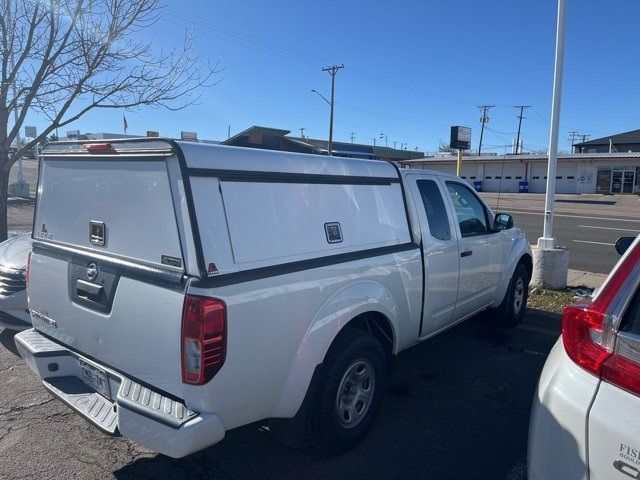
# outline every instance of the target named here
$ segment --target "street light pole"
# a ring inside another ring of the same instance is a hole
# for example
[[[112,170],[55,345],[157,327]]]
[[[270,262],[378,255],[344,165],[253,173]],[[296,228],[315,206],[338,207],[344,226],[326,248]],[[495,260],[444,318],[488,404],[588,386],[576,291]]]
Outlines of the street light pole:
[[[536,246],[532,248],[533,256],[533,272],[531,283],[539,287],[560,290],[566,288],[567,282],[569,259],[569,249],[556,246],[553,236],[553,214],[555,190],[558,142],[562,87],[563,67],[566,0],[558,0],[558,11],[554,77],[552,107],[546,191],[543,236],[539,238]]]
[[[553,214],[556,178],[557,156],[562,87],[564,46],[564,32],[565,24],[566,4],[565,0],[558,0],[557,36],[556,40],[555,63],[552,108],[548,163],[543,236],[538,241],[538,246],[542,248],[554,248],[553,229]]]
[[[322,71],[327,71],[331,76],[331,89],[330,112],[329,138],[328,145],[328,155],[331,156],[332,154],[333,138],[333,129],[334,107],[335,77],[339,69],[345,68],[343,64],[341,65],[334,65],[330,67],[322,68]]]

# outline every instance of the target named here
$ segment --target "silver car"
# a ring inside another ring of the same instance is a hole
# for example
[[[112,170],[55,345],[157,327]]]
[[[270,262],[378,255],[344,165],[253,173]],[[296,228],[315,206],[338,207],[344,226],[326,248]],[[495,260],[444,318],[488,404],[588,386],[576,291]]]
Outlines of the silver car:
[[[23,330],[31,326],[31,319],[28,310],[25,273],[29,253],[31,249],[31,232],[11,238],[0,244],[0,328],[6,328],[14,330]]]

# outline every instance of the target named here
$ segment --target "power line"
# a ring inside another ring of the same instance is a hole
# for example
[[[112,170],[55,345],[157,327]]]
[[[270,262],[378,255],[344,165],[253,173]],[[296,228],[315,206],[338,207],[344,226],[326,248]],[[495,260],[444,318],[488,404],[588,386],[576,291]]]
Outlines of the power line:
[[[517,135],[516,141],[515,152],[516,155],[520,153],[520,136],[523,116],[523,112],[525,108],[529,108],[532,106],[528,105],[515,105],[514,108],[518,108],[520,109],[520,113],[517,118],[519,119]]]
[[[252,34],[241,30],[235,29],[213,21],[194,16],[183,9],[164,4],[171,17],[161,16],[161,20],[176,25],[176,22],[183,22],[181,26],[188,26],[199,31],[202,35],[222,38],[251,49],[257,50],[280,57],[287,60],[302,63],[311,66],[318,66],[328,61],[326,57],[311,54],[306,51],[299,50]],[[386,88],[390,87],[408,93],[435,98],[440,98],[466,104],[476,104],[472,100],[451,96],[441,95],[414,87],[397,81],[381,77],[363,69],[350,66],[350,72],[344,74],[348,77],[356,77],[360,79]]]
[[[487,114],[488,110],[495,107],[495,105],[485,105],[487,104],[476,107],[482,111],[482,115],[480,119],[481,127],[481,131],[479,144],[478,151],[478,156],[480,156],[482,148],[483,137],[485,125],[490,120]]]

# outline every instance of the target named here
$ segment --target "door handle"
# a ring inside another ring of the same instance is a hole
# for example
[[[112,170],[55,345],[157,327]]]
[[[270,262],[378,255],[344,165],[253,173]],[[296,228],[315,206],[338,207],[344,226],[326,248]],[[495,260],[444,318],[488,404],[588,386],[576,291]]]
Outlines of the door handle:
[[[83,280],[79,278],[76,283],[76,292],[77,296],[91,301],[100,303],[101,295],[103,291],[103,286],[94,284]]]
[[[469,251],[465,251],[460,254],[461,257],[466,257],[471,256],[473,252],[470,249]]]

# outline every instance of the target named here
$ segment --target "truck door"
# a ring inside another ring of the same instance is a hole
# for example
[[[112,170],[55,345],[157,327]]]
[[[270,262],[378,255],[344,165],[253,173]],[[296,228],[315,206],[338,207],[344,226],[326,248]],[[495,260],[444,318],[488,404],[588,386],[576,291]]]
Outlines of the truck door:
[[[445,184],[449,195],[450,204],[454,209],[458,224],[456,228],[459,239],[459,277],[458,296],[456,304],[455,319],[466,317],[488,306],[492,301],[502,273],[504,260],[502,253],[504,246],[493,230],[489,216],[489,211],[473,190],[466,184],[453,180],[446,180]]]
[[[459,258],[458,242],[455,232],[454,215],[446,200],[447,192],[443,190],[436,177],[432,175],[408,175],[409,184],[415,203],[422,239],[421,243],[424,259],[424,283],[425,287],[423,317],[421,337],[428,336],[450,325],[452,321],[458,292]]]

